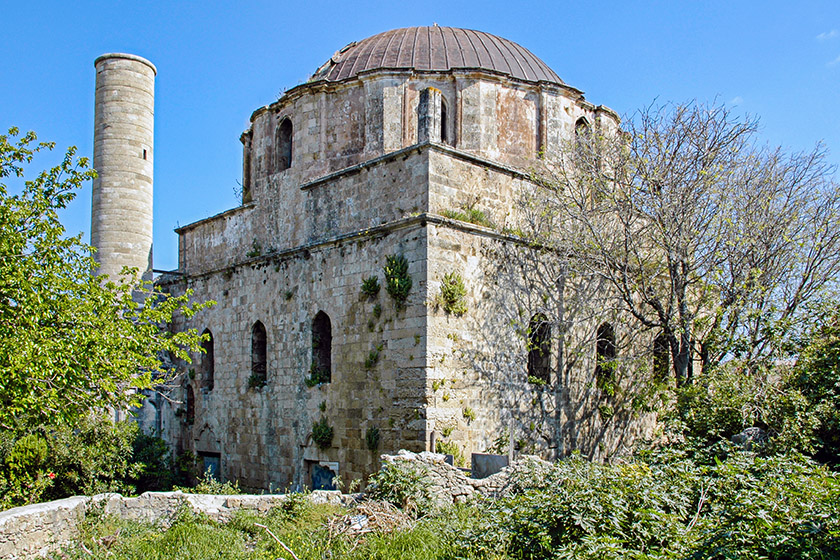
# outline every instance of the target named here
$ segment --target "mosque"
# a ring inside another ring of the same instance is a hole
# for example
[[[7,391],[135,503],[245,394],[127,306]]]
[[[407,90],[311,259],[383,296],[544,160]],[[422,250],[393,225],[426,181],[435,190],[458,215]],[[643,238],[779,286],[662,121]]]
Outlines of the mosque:
[[[179,367],[174,381],[150,397],[138,417],[143,426],[160,434],[178,454],[193,453],[203,467],[246,488],[331,487],[335,478],[362,479],[377,469],[382,452],[441,450],[469,461],[470,454],[509,448],[555,458],[577,451],[598,459],[620,452],[644,427],[638,417],[621,414],[593,379],[599,354],[614,353],[621,326],[596,317],[569,327],[563,312],[564,288],[560,276],[542,283],[538,252],[517,235],[522,195],[536,188],[532,170],[583,131],[616,131],[620,120],[611,109],[591,103],[526,48],[503,38],[475,30],[432,26],[390,30],[342,47],[304,82],[253,113],[244,134],[241,205],[179,229],[179,269],[158,276],[156,282],[165,292],[179,294],[190,288],[198,301],[215,300],[217,304],[171,326],[175,329],[194,328],[207,335],[203,353]],[[154,65],[135,55],[107,54],[95,61],[97,73],[92,244],[98,248],[103,273],[114,275],[126,264],[151,273]]]

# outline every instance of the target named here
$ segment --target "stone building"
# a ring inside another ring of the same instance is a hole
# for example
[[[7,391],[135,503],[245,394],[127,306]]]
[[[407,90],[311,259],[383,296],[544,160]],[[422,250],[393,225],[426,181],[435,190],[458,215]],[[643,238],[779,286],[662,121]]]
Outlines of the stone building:
[[[553,70],[521,45],[483,32],[434,26],[391,30],[345,46],[317,69],[310,79],[251,115],[251,126],[243,135],[242,205],[179,229],[179,268],[157,280],[171,294],[193,289],[196,300],[216,300],[216,305],[173,326],[207,333],[206,353],[184,368],[168,398],[151,398],[143,415],[180,452],[191,451],[224,479],[237,479],[244,487],[328,486],[336,473],[346,480],[362,478],[377,469],[380,453],[432,450],[434,442],[457,455],[504,447],[506,437],[551,459],[578,450],[596,458],[615,453],[639,428],[639,422],[612,413],[593,377],[598,361],[615,355],[614,324],[593,316],[567,329],[568,320],[558,316],[565,296],[559,280],[516,235],[519,198],[534,186],[530,174],[540,157],[556,153],[582,129],[616,129],[619,120],[612,110],[586,102],[582,92],[564,83]],[[392,285],[408,293],[403,301],[388,291],[389,273]],[[540,287],[537,276],[552,277]]]

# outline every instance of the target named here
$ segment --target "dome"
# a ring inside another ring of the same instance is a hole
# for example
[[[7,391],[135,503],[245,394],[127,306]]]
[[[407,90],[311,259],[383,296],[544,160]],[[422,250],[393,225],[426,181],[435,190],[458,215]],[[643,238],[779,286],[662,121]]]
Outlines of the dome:
[[[515,79],[530,82],[548,81],[557,84],[564,83],[549,66],[522,46],[503,38],[479,31],[449,27],[429,26],[404,28],[387,31],[345,46],[315,72],[310,81],[324,80],[333,82],[352,78],[366,71],[385,69],[445,72],[454,69],[480,69],[508,76]]]

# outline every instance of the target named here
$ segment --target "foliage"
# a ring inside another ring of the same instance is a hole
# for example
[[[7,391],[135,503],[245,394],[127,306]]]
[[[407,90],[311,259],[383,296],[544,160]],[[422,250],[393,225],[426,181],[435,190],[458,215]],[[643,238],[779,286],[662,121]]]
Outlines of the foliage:
[[[330,371],[326,368],[320,368],[313,364],[310,369],[310,375],[305,380],[306,385],[309,387],[314,387],[320,384],[330,382],[331,378]]]
[[[8,507],[78,495],[91,495],[103,492],[118,492],[131,495],[136,492],[169,489],[172,483],[171,462],[167,447],[161,439],[142,434],[134,422],[113,422],[99,415],[84,418],[74,428],[66,425],[37,427],[25,435],[17,437],[11,432],[4,432],[0,454],[0,506]]]
[[[6,182],[0,184],[0,428],[22,431],[33,425],[71,423],[95,410],[122,409],[143,399],[138,389],[150,389],[165,372],[159,356],[167,352],[189,362],[189,351],[199,351],[201,339],[197,332],[171,333],[162,328],[177,312],[190,316],[205,305],[189,305],[190,292],[178,297],[166,296],[145,285],[147,296],[143,305],[133,299],[133,282],[92,276],[95,266],[90,247],[82,243],[80,234],[69,238],[57,215],[75,196],[78,189],[95,175],[84,158],[75,158],[75,148],[70,148],[61,163],[24,182],[20,194],[10,195]],[[15,128],[0,137],[0,180],[11,177],[21,181],[37,153],[54,148],[52,143],[37,143],[34,132],[20,136]]]
[[[397,308],[402,310],[405,306],[412,285],[412,279],[408,272],[408,262],[404,255],[388,255],[386,258],[386,264],[383,269],[386,281],[386,290],[394,301]]]
[[[466,289],[461,275],[455,272],[451,272],[444,275],[440,288],[440,293],[438,297],[438,302],[447,314],[462,315],[467,312],[467,305],[465,299],[466,293]]]
[[[380,357],[380,354],[383,348],[383,344],[381,344],[370,350],[368,355],[365,360],[364,366],[366,370],[370,370],[374,368],[378,362]]]
[[[266,386],[267,382],[266,375],[264,371],[256,371],[252,372],[248,379],[248,389],[260,389]]]
[[[467,523],[452,529],[450,538],[455,542],[454,556],[478,556],[500,550],[509,558],[583,558],[587,559],[660,558],[830,558],[840,552],[840,542],[837,538],[840,522],[835,517],[840,507],[840,483],[836,476],[796,455],[764,459],[740,452],[710,468],[700,467],[678,455],[655,457],[650,461],[634,461],[613,466],[593,464],[578,458],[523,473],[523,481],[515,492],[498,500],[482,500],[472,508],[474,515]]]
[[[756,141],[757,121],[735,117],[725,107],[692,103],[647,107],[623,122],[623,131],[580,134],[536,179],[539,186],[523,203],[523,231],[528,241],[566,257],[564,279],[598,278],[611,301],[603,302],[637,321],[640,328],[663,335],[669,349],[672,371],[679,385],[690,383],[692,362],[699,357],[707,368],[735,356],[750,368],[775,360],[776,339],[810,318],[810,304],[836,283],[840,265],[840,190],[822,147],[798,155],[765,147]]]
[[[418,464],[409,465],[402,461],[389,461],[384,464],[380,471],[370,477],[366,493],[371,499],[386,501],[401,509],[419,514],[428,511],[431,507],[431,500],[429,488],[430,484],[422,469],[418,468]]]
[[[480,225],[491,229],[495,229],[495,225],[491,219],[487,217],[485,213],[479,209],[473,207],[471,208],[463,208],[459,210],[442,210],[441,215],[447,218]]]
[[[403,462],[387,463],[371,482],[368,495],[425,515],[399,531],[376,531],[363,535],[335,532],[336,516],[354,515],[355,511],[311,503],[301,496],[263,514],[253,511],[238,511],[228,524],[217,523],[184,509],[174,516],[171,527],[118,520],[107,516],[88,516],[80,539],[91,553],[74,544],[66,549],[64,558],[133,559],[248,558],[266,560],[289,557],[258,523],[264,525],[301,558],[394,559],[583,559],[587,560],[742,559],[833,559],[840,555],[840,478],[796,454],[763,458],[741,452],[709,465],[698,465],[679,452],[658,449],[616,465],[593,464],[577,456],[554,464],[533,462],[519,465],[517,481],[498,498],[484,498],[434,511],[429,507],[427,478]]]
[[[435,452],[447,455],[452,455],[455,466],[462,467],[467,467],[467,461],[461,448],[457,443],[438,440],[435,446]]]
[[[463,417],[469,422],[474,421],[476,417],[475,413],[471,407],[465,407],[462,412]]]
[[[379,292],[381,287],[378,278],[375,276],[371,276],[364,279],[361,286],[361,291],[363,295],[369,298],[373,298],[377,296]]]
[[[188,493],[211,495],[237,495],[242,493],[237,481],[228,481],[222,482],[216,479],[208,469],[201,477],[196,485],[192,487],[176,487],[176,489]]]
[[[781,389],[787,397],[788,406],[783,417],[788,418],[797,418],[808,417],[814,422],[812,430],[815,458],[836,466],[840,465],[840,309],[833,306],[824,312],[825,316],[811,328],[807,334],[797,362]]]
[[[368,427],[365,433],[365,440],[366,446],[370,451],[374,451],[379,448],[380,440],[380,431],[376,426]]]
[[[332,444],[334,429],[329,425],[328,421],[325,417],[321,417],[319,421],[313,423],[312,432],[312,441],[321,449],[328,449]]]

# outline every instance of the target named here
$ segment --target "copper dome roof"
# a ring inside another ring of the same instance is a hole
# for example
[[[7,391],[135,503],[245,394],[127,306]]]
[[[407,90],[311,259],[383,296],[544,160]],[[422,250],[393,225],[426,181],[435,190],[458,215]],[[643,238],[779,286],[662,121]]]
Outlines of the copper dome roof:
[[[454,69],[482,69],[530,82],[545,81],[562,84],[562,80],[549,66],[522,46],[503,38],[479,31],[465,29],[433,26],[404,28],[387,31],[348,45],[339,51],[315,72],[310,81],[324,80],[339,81],[356,76],[362,72],[379,69],[390,69],[445,72]]]

